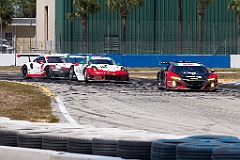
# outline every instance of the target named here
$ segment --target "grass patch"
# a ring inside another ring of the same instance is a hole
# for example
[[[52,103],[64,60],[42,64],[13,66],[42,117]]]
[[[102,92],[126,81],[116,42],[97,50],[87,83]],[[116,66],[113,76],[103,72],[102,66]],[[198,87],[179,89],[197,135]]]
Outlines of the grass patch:
[[[0,81],[0,90],[1,88],[0,97],[0,116],[5,117],[7,117],[14,120],[27,120],[33,122],[48,122],[50,123],[59,122],[59,119],[51,113],[51,98],[37,88],[36,87],[22,84],[7,82]]]
[[[21,67],[22,66],[0,66],[0,71],[20,71]]]

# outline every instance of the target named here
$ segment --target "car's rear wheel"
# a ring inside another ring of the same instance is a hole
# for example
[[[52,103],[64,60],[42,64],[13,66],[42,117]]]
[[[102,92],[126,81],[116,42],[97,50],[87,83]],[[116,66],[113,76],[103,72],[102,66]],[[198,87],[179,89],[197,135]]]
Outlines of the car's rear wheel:
[[[69,72],[69,78],[70,80],[74,80],[75,74],[74,68],[75,67],[71,66]]]
[[[45,70],[46,73],[45,74],[46,78],[48,79],[52,78],[52,71],[51,67],[47,66]]]
[[[28,72],[27,66],[25,65],[23,66],[22,66],[21,70],[21,74],[23,79],[28,79],[29,78],[28,75],[27,70]]]

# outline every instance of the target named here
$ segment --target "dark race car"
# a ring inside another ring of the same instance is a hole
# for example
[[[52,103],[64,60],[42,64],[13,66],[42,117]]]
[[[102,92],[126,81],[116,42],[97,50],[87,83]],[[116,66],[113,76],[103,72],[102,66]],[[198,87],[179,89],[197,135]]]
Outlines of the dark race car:
[[[177,61],[179,62],[161,62],[161,64],[168,64],[165,68],[160,70],[157,75],[158,84],[158,88],[160,89],[173,90],[198,90],[213,91],[217,89],[218,83],[218,75],[213,71],[209,71],[202,63],[198,63],[182,61]]]

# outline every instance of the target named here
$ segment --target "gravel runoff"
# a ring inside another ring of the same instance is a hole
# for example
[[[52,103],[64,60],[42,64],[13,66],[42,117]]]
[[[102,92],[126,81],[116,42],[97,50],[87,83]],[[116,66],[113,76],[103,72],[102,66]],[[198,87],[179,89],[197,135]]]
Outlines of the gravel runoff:
[[[206,134],[228,135],[240,137],[240,123],[239,119],[240,115],[240,85],[224,84],[219,84],[219,89],[215,92],[182,92],[158,90],[156,80],[148,79],[131,79],[129,83],[87,83],[75,81],[62,80],[31,79],[26,81],[36,83],[46,87],[60,98],[69,113],[73,118],[77,122],[81,125],[90,125],[99,128],[116,128],[126,130],[141,130],[153,133],[162,134],[169,134],[179,136]],[[55,103],[53,103],[53,110],[55,114],[59,116],[62,122],[66,122],[66,120]],[[16,81],[27,82],[23,80],[18,76],[12,76],[7,75],[5,79]]]

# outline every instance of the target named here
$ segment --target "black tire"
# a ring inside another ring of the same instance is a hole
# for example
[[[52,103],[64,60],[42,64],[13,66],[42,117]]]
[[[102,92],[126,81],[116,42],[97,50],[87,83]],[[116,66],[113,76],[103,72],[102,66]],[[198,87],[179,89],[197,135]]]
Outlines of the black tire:
[[[45,69],[45,73],[46,71],[45,75],[47,79],[51,79],[52,77],[52,71],[51,67],[47,66]]]
[[[10,146],[17,147],[17,132],[13,130],[10,130],[0,129],[0,145],[5,146]]]
[[[240,146],[239,144],[237,145],[228,146],[224,147],[220,147],[213,150],[213,155],[212,159],[215,160],[239,160],[240,158]]]
[[[42,138],[42,149],[52,150],[61,151],[67,151],[67,137],[56,135],[43,135]]]
[[[69,78],[72,82],[74,80],[75,76],[74,66],[71,66],[69,70]]]
[[[84,72],[84,77],[85,79],[84,78],[85,83],[88,83],[89,81],[87,77],[86,71],[84,68],[83,74]]]
[[[157,140],[152,142],[151,151],[151,159],[176,159],[176,149],[177,145],[184,143],[187,143],[192,142],[197,140],[187,139],[163,139],[161,140]]]
[[[164,78],[165,80],[165,77],[164,70],[160,70],[157,75],[158,87],[158,89],[164,89],[165,83]]]
[[[220,147],[226,146],[227,144],[213,140],[209,140],[211,141],[200,141],[193,143],[195,142],[189,143],[185,143],[177,145],[176,152],[176,159],[211,159],[212,155],[213,148],[214,149]]]
[[[186,139],[199,140],[216,140],[222,142],[228,143],[229,140],[231,142],[236,140],[238,144],[238,139],[239,141],[238,137],[231,136],[219,135],[195,135],[193,136],[186,137]]]
[[[21,74],[23,79],[28,79],[29,77],[28,76],[28,72],[27,74],[28,70],[26,65],[23,65],[21,69]]]

